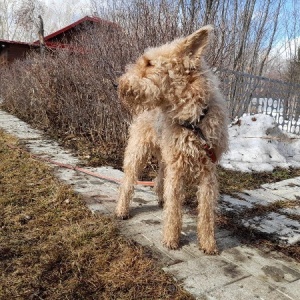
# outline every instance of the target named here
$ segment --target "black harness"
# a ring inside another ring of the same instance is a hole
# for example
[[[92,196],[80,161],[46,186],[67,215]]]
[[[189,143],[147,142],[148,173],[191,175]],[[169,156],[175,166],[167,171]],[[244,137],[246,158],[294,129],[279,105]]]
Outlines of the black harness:
[[[206,142],[207,142],[207,140],[202,131],[201,128],[195,125],[194,124],[187,121],[183,121],[185,122],[180,123],[181,126],[192,131],[198,137]],[[209,110],[208,108],[205,108],[202,113],[199,120],[200,120],[200,122],[204,119],[207,114]]]
[[[185,122],[180,123],[181,126],[187,129],[192,131],[198,138],[202,139],[205,143],[203,146],[203,148],[206,152],[207,155],[211,160],[214,164],[217,160],[217,158],[215,153],[213,149],[209,147],[208,143],[207,145],[207,140],[202,131],[200,127],[195,125],[194,124],[187,121],[183,121]],[[206,109],[204,109],[200,117],[199,121],[202,121],[205,117],[207,114],[209,110],[207,107]]]

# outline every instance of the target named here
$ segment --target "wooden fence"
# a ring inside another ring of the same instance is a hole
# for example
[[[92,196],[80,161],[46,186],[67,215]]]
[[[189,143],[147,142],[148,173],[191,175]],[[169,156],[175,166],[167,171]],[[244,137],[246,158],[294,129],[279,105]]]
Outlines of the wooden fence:
[[[267,78],[224,69],[220,69],[215,71],[221,82],[221,88],[227,101],[231,119],[236,117],[240,117],[244,114],[250,114],[263,113],[272,116],[278,124],[279,128],[288,132],[298,134],[300,135],[300,84],[293,84]]]

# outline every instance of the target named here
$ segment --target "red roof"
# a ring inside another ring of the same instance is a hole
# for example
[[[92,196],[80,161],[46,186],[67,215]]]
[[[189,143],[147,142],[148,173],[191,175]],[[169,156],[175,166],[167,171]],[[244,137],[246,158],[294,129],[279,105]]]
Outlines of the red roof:
[[[71,45],[59,42],[51,41],[51,40],[59,35],[69,31],[76,27],[77,26],[86,22],[95,23],[104,23],[112,26],[117,27],[118,25],[112,22],[105,20],[102,19],[98,17],[85,16],[77,21],[57,31],[52,33],[44,38],[46,46],[49,48],[54,49],[58,49],[58,48],[62,49],[75,50],[80,52],[84,52],[83,49],[79,49],[78,47],[72,46]],[[38,40],[37,40],[32,43],[22,42],[16,41],[12,41],[0,39],[0,45],[3,44],[9,44],[22,45],[30,47],[39,47],[39,45],[40,41]]]
[[[98,23],[102,22],[116,26],[117,25],[109,21],[101,19],[102,18],[97,17],[85,16],[77,21],[57,31],[52,33],[49,35],[45,36],[44,40],[47,41],[52,39],[57,36],[70,30],[83,23],[87,21],[94,23]],[[35,44],[39,43],[39,40],[33,42]]]

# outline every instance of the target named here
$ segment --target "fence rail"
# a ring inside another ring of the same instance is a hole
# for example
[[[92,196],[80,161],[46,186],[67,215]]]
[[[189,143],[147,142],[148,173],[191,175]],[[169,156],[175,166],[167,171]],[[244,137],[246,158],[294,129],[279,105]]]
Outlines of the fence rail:
[[[288,132],[300,135],[300,85],[267,78],[224,69],[219,69],[215,71],[221,82],[221,88],[227,101],[231,118],[240,117],[244,114],[250,114],[263,113],[272,116],[278,124],[279,128]]]

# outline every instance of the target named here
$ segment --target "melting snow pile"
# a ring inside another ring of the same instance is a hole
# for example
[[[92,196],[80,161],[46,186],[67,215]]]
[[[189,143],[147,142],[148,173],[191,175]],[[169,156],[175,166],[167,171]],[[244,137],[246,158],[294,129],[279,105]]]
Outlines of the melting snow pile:
[[[228,153],[224,155],[220,163],[224,168],[229,169],[247,172],[256,171],[260,172],[265,171],[271,171],[276,167],[281,167],[286,168],[291,167],[300,168],[300,136],[286,133],[280,130],[272,117],[264,114],[257,114],[250,116],[244,116],[239,119],[230,125],[229,130],[229,149]]]

